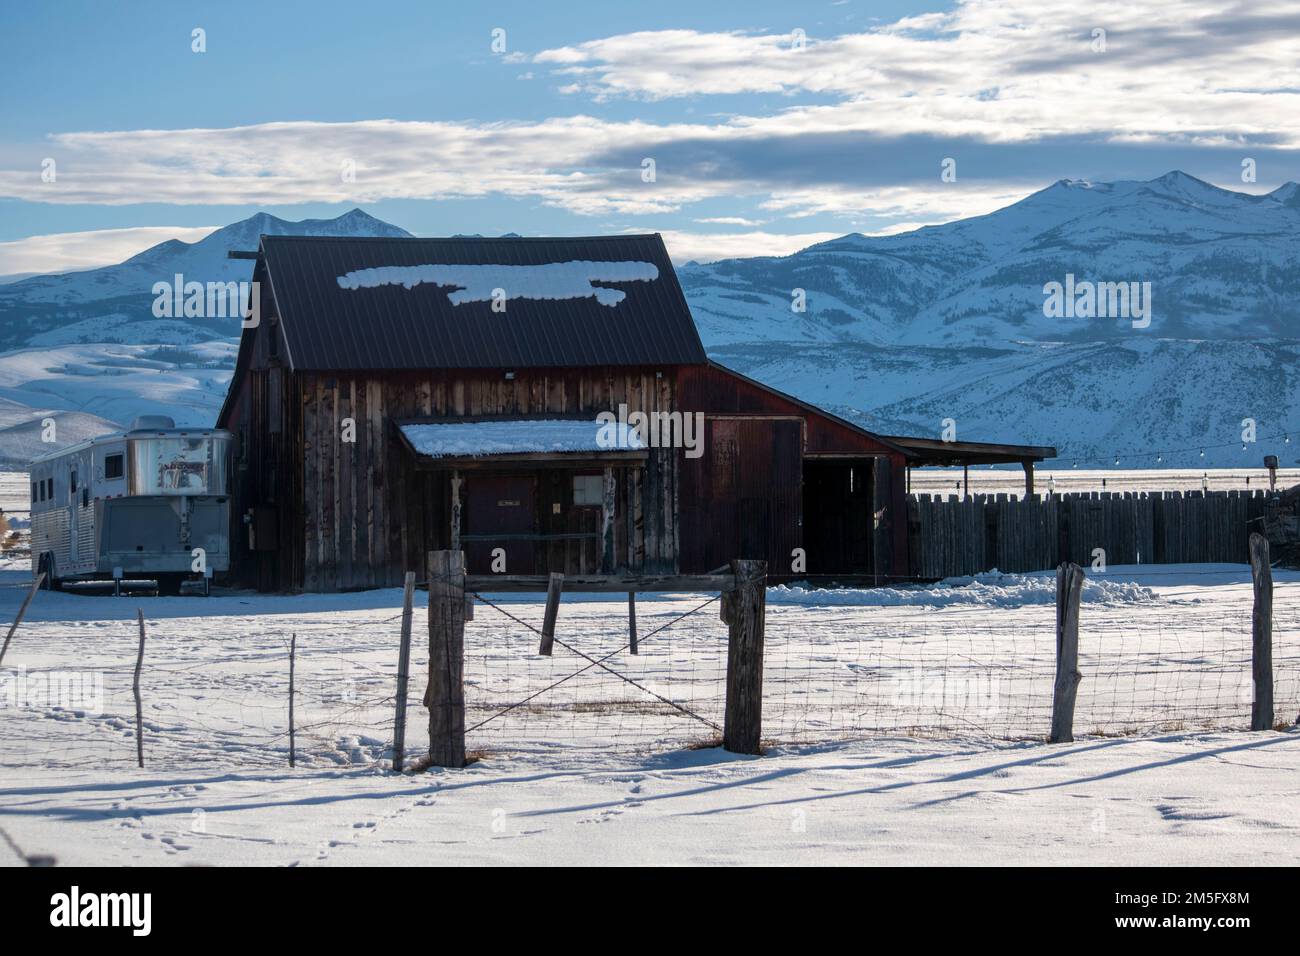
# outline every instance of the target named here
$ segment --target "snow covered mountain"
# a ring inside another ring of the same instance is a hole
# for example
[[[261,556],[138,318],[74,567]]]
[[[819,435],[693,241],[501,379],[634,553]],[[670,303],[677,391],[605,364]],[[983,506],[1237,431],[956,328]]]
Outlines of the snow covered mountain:
[[[681,269],[681,279],[707,348],[716,359],[881,430],[938,436],[943,418],[956,419],[959,438],[1054,444],[1064,457],[1093,458],[1097,464],[1208,466],[1259,465],[1263,454],[1278,453],[1289,464],[1297,457],[1281,436],[1300,433],[1300,315],[1300,188],[1292,182],[1266,195],[1236,194],[1175,171],[1150,182],[1093,183],[1063,180],[993,214],[886,237],[845,236],[782,258],[731,260]],[[1136,328],[1133,318],[1060,318],[1044,314],[1045,283],[1150,283],[1150,323]],[[1241,448],[1242,419],[1255,418],[1258,442]],[[791,309],[794,289],[805,289],[806,312]]]
[[[886,433],[938,435],[944,418],[955,418],[959,439],[1051,444],[1086,466],[1181,467],[1260,466],[1263,454],[1277,453],[1285,466],[1297,463],[1300,434],[1300,189],[1292,182],[1266,195],[1236,194],[1175,171],[1150,182],[1060,182],[989,215],[886,237],[845,236],[782,258],[735,259],[681,268],[682,283],[709,353],[723,363]],[[407,232],[355,210],[336,219],[290,223],[264,213],[223,228],[197,243],[164,242],[114,267],[0,284],[0,459],[18,460],[28,453],[33,421],[50,414],[89,416],[70,420],[69,433],[147,412],[165,412],[185,424],[211,424],[231,373],[238,331],[235,320],[153,318],[150,288],[177,273],[202,282],[248,280],[252,264],[225,258],[229,249],[254,249],[259,234],[407,236]],[[1044,313],[1044,284],[1075,281],[1151,283],[1150,324],[1139,329],[1130,318],[1052,318]],[[1241,445],[1241,421],[1254,418],[1259,442]],[[805,290],[806,312],[791,311],[794,289]]]
[[[91,270],[35,277],[0,285],[0,350],[94,342],[177,345],[238,336],[238,320],[190,319],[157,319],[152,315],[153,284],[181,274],[189,281],[249,281],[252,270],[251,261],[227,259],[228,250],[256,250],[259,235],[383,236],[406,237],[408,232],[355,209],[335,219],[290,222],[263,212],[227,226],[192,244],[173,239],[156,245],[119,264]]]

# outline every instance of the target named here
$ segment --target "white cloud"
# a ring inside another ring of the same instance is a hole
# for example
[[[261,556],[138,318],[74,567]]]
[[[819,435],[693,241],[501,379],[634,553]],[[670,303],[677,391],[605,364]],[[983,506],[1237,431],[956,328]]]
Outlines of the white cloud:
[[[740,233],[701,233],[671,230],[659,230],[670,256],[675,263],[691,261],[709,262],[727,258],[763,256],[784,256],[817,243],[840,237],[841,233],[821,232],[794,234],[783,234],[760,231]]]
[[[988,211],[1060,176],[1087,171],[1063,169],[1039,182],[1007,177],[940,185],[937,168],[894,183],[877,189],[853,184],[854,172],[827,183],[837,165],[816,160],[844,149],[844,135],[881,142],[910,135],[1014,144],[1071,136],[1107,138],[1120,149],[1173,143],[1188,149],[1238,142],[1300,149],[1300,61],[1290,23],[1300,27],[1297,0],[1264,12],[1243,4],[1223,13],[1218,0],[1185,0],[1155,5],[1108,0],[1086,5],[1070,0],[966,0],[949,12],[930,14],[792,49],[789,34],[702,33],[682,30],[629,33],[537,53],[531,61],[570,88],[593,96],[663,98],[728,93],[817,94],[822,101],[763,114],[690,122],[610,121],[583,115],[526,122],[277,122],[222,129],[67,132],[53,136],[19,168],[0,169],[0,196],[59,203],[291,204],[519,196],[584,215],[653,216],[674,213],[706,199],[740,200],[792,217],[828,214],[885,221],[884,229]],[[768,165],[805,149],[810,179],[792,184],[800,169]],[[59,160],[57,183],[40,182],[40,157]],[[640,160],[659,156],[657,183],[642,182]],[[1106,52],[1091,49],[1093,28],[1107,29]],[[339,175],[345,163],[355,164],[355,183]]]
[[[718,217],[697,218],[694,221],[701,224],[732,225],[748,227],[756,227],[762,225],[763,221],[734,216],[722,216]]]
[[[111,229],[32,236],[24,239],[0,243],[0,275],[32,273],[53,273],[88,269],[117,263],[169,238],[194,243],[216,230],[218,226],[187,227],[173,226],[155,226]]]
[[[1148,5],[1115,0],[1083,4],[1071,0],[964,0],[950,12],[914,17],[864,32],[822,39],[810,37],[805,48],[793,50],[789,34],[702,33],[689,30],[641,32],[597,39],[537,54],[534,59],[568,81],[566,89],[602,98],[627,97],[654,99],[728,93],[817,93],[843,99],[828,109],[796,109],[781,117],[823,129],[832,116],[838,127],[888,132],[970,135],[997,142],[1030,140],[1071,133],[1180,138],[1206,135],[1281,135],[1288,146],[1300,145],[1300,64],[1295,38],[1300,12],[1294,0],[1265,8],[1239,3],[1228,9],[1220,0],[1193,0]],[[1094,30],[1105,30],[1105,50],[1094,49]]]

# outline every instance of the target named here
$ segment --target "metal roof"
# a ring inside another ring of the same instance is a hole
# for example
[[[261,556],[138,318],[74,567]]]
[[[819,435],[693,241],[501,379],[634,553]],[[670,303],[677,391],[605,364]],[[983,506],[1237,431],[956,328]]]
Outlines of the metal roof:
[[[902,446],[914,460],[913,464],[919,466],[949,466],[956,465],[1036,462],[1057,457],[1056,447],[961,441],[947,442],[937,439],[900,436],[888,436],[888,440]]]
[[[566,367],[602,365],[672,365],[705,363],[705,351],[660,235],[656,234],[578,238],[455,238],[433,239],[261,236],[261,247],[293,369],[305,370]],[[494,311],[489,290],[499,288],[505,296],[505,311]]]

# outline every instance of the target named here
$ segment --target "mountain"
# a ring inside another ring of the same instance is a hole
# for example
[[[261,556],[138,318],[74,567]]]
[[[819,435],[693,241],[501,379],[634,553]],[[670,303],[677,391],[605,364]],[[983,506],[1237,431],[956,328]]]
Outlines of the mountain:
[[[1265,195],[1238,194],[1175,171],[1151,181],[1102,183],[1065,179],[991,214],[885,237],[849,235],[779,258],[736,259],[680,268],[679,275],[707,349],[721,362],[884,433],[938,435],[946,418],[955,419],[959,439],[1051,444],[1080,466],[1158,467],[1258,466],[1268,452],[1295,466],[1300,437],[1300,186],[1290,183]],[[153,318],[151,285],[179,273],[198,282],[248,280],[252,263],[225,258],[229,249],[254,249],[260,234],[407,236],[407,232],[355,210],[336,219],[289,222],[264,214],[230,225],[195,243],[164,242],[114,267],[0,283],[0,459],[23,458],[33,422],[55,414],[62,437],[150,412],[170,414],[183,424],[210,424],[225,393],[236,351],[237,321]],[[1152,308],[1147,328],[1116,319],[1050,317],[1044,310],[1045,283],[1150,282]],[[1259,442],[1241,445],[1241,422],[1255,418]],[[806,290],[806,312],[791,311],[793,289]]]
[[[408,232],[355,209],[334,219],[290,222],[263,212],[227,226],[192,244],[169,239],[119,264],[98,269],[32,277],[0,284],[0,465],[27,460],[32,454],[51,450],[39,441],[41,419],[55,417],[59,446],[117,427],[143,413],[169,414],[183,425],[211,425],[223,398],[233,367],[239,332],[239,319],[155,318],[153,284],[182,275],[186,281],[251,281],[252,261],[228,259],[229,250],[255,250],[260,234],[408,237]]]
[[[1300,187],[1291,182],[1266,195],[1238,194],[1176,171],[1146,182],[1094,183],[1064,180],[988,215],[885,237],[845,236],[781,258],[738,259],[684,267],[679,275],[708,350],[719,361],[886,432],[938,435],[943,418],[956,419],[959,439],[1055,444],[1064,456],[1132,466],[1259,466],[1264,453],[1277,453],[1294,465],[1295,454],[1280,435],[1300,432],[1300,269]],[[1044,314],[1044,284],[1066,281],[1071,274],[1077,283],[1150,282],[1150,323],[1136,328],[1132,318],[1060,318]],[[1259,442],[1241,449],[1242,419],[1255,418]],[[792,289],[805,289],[806,312],[791,312]]]
[[[156,319],[152,313],[154,283],[182,274],[187,281],[250,281],[252,262],[227,259],[227,251],[256,249],[260,235],[376,236],[409,237],[410,233],[375,218],[356,208],[334,219],[290,222],[263,212],[225,227],[192,244],[177,240],[164,241],[116,265],[64,274],[38,276],[0,285],[0,350],[105,341],[129,343],[187,344],[238,335],[238,320],[190,319]]]

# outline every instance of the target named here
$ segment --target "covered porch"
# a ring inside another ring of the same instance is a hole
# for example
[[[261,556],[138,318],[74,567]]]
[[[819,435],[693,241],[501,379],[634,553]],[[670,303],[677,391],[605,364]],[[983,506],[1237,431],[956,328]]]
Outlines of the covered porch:
[[[644,552],[635,522],[639,490],[650,453],[633,430],[586,419],[496,419],[480,421],[404,421],[397,428],[418,469],[437,473],[447,496],[445,539],[452,550],[464,550],[468,572],[475,574],[609,574],[643,567]]]

